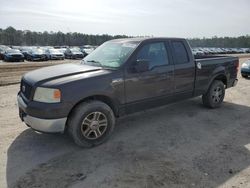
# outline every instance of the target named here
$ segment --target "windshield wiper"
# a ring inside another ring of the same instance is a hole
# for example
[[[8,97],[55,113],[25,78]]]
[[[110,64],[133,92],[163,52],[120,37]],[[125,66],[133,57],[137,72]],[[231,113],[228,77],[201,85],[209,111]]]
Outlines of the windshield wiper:
[[[103,68],[104,69],[114,70],[114,68],[107,66],[106,66],[102,64],[98,61],[94,60],[86,60],[88,61],[83,60],[83,63],[89,65],[95,66],[99,66]]]
[[[100,66],[102,66],[102,64],[98,61],[92,60],[88,60],[85,62],[89,63],[93,63],[96,64]]]

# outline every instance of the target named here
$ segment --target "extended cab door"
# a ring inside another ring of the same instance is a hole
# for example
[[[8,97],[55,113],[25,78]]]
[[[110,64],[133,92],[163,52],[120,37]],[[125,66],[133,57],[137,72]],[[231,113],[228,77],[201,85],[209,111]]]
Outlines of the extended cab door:
[[[137,51],[132,59],[125,75],[125,84],[126,108],[128,113],[150,107],[156,106],[162,104],[167,97],[173,95],[174,83],[174,67],[171,60],[169,52],[169,48],[165,42],[166,41],[152,42],[153,41],[142,44]],[[133,68],[140,59],[147,60],[149,63],[149,70],[145,72],[136,72]]]
[[[195,65],[192,53],[190,48],[188,44],[185,40],[180,39],[178,40],[171,40],[171,49],[173,57],[175,73],[174,74],[174,81],[175,94],[178,98],[178,94],[183,95],[187,97],[191,97],[193,93],[195,80]]]

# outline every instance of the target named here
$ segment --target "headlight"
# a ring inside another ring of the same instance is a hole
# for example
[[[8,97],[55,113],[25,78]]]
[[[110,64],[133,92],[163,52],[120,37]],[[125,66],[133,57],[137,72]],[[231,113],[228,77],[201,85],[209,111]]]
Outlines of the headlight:
[[[59,103],[61,100],[61,93],[59,89],[45,88],[41,87],[37,87],[35,91],[35,93],[33,99],[35,101],[47,103]]]
[[[249,68],[249,65],[247,63],[243,63],[242,66],[242,68]]]

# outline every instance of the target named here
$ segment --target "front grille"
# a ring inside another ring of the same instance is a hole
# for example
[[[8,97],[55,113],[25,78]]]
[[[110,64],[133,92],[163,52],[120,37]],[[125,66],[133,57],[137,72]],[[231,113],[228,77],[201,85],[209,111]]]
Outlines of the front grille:
[[[36,54],[38,55],[34,55],[34,58],[45,58],[45,55],[40,55]]]
[[[32,88],[33,87],[29,84],[23,79],[21,81],[20,88],[21,94],[22,92],[24,96],[29,100],[31,96]]]
[[[82,54],[78,54],[77,53],[76,58],[83,58],[83,55]]]

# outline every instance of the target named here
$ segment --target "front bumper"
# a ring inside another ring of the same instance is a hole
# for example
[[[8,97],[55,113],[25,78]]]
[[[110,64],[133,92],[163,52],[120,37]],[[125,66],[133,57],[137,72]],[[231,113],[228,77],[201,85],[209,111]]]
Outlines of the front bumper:
[[[59,60],[64,59],[64,56],[51,56],[50,59],[55,60]]]
[[[241,74],[250,76],[250,69],[242,68],[241,70]]]
[[[6,60],[9,61],[15,62],[24,61],[24,57],[17,57],[10,56],[6,57]]]
[[[47,57],[44,55],[34,55],[30,58],[34,61],[43,61],[47,60]]]
[[[83,54],[73,54],[72,57],[74,59],[80,59],[84,58]]]
[[[53,119],[42,119],[34,117],[27,115],[23,117],[23,120],[27,125],[28,126],[35,130],[42,132],[51,133],[63,133],[64,131],[67,118]]]
[[[21,120],[24,121],[27,125],[35,130],[42,132],[51,133],[63,133],[64,131],[67,119],[67,117],[63,118],[55,118],[51,119],[41,118],[35,117],[28,114],[27,113],[27,105],[19,95],[18,94],[17,101],[18,99],[19,115]]]

